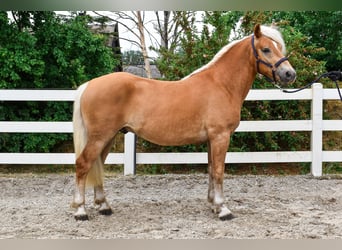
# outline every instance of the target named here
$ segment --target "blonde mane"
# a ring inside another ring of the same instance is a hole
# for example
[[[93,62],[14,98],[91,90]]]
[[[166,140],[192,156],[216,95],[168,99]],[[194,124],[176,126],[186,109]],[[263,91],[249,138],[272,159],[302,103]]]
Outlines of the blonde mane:
[[[217,61],[236,44],[251,36],[252,35],[250,35],[241,39],[233,41],[230,43],[221,48],[221,49],[213,58],[213,59],[203,66],[183,78],[184,79],[186,79],[200,72],[201,72],[210,67]],[[286,52],[285,44],[281,34],[274,26],[268,27],[270,26],[265,26],[261,25],[261,31],[263,35],[273,40],[281,45],[282,49],[282,53],[285,54]]]

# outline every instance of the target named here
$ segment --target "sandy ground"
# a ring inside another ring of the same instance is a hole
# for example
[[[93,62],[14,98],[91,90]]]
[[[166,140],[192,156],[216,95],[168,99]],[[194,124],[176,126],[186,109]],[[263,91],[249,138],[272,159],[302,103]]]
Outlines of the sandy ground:
[[[224,188],[228,206],[234,214],[235,218],[228,221],[220,221],[212,212],[206,200],[208,181],[207,175],[202,174],[184,175],[124,176],[107,176],[104,181],[108,201],[115,212],[110,216],[99,215],[94,207],[92,190],[87,190],[86,203],[90,221],[76,221],[73,217],[74,210],[70,208],[74,187],[74,177],[70,175],[25,175],[1,175],[0,180],[0,238],[41,238],[54,239],[87,238],[91,239],[100,238],[184,239],[188,238],[195,239],[224,238],[255,239],[281,238],[292,239],[323,238],[342,238],[342,180],[340,176],[328,176],[318,179],[307,175],[303,176],[225,176]]]

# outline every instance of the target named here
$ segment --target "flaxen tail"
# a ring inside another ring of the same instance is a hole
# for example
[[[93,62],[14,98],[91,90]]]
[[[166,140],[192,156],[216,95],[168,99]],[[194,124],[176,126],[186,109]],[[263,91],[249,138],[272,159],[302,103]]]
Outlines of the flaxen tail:
[[[82,117],[81,106],[80,104],[82,95],[88,84],[89,83],[85,83],[78,88],[76,94],[74,102],[73,119],[73,135],[75,155],[75,160],[79,157],[87,143],[87,131]],[[94,163],[89,172],[87,176],[87,186],[95,186],[102,185],[103,181],[103,164],[101,160],[100,155]]]

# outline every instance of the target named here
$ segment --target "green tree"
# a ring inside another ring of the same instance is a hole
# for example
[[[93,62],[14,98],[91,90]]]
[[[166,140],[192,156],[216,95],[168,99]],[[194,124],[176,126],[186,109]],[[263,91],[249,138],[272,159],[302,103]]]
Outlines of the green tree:
[[[144,59],[141,51],[134,50],[130,50],[128,51],[124,51],[123,55],[122,56],[122,60],[124,65],[143,65],[144,63]]]
[[[92,34],[88,28],[88,16],[77,16],[67,20],[62,20],[53,12],[34,12],[13,12],[14,22],[10,21],[6,12],[0,12],[0,26],[1,30],[0,37],[0,88],[74,88],[92,78],[111,72],[117,62],[114,58],[111,49],[105,46],[106,37],[98,34]],[[22,120],[61,121],[70,121],[72,114],[72,103],[56,102],[2,102],[0,108],[0,120],[7,120],[18,121]],[[72,136],[63,134],[44,134],[40,135],[26,134],[1,134],[0,141],[0,150],[7,152],[49,152],[57,145],[66,140],[70,140]]]

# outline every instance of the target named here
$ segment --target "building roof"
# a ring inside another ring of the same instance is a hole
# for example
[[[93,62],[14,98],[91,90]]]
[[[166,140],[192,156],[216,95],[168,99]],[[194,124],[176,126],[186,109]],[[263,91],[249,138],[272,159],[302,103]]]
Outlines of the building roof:
[[[147,77],[146,74],[144,67],[144,65],[127,65],[123,66],[123,71],[126,72],[133,74],[138,76]],[[158,79],[162,78],[161,74],[156,66],[157,65],[150,65],[151,69],[152,78],[154,79]]]

